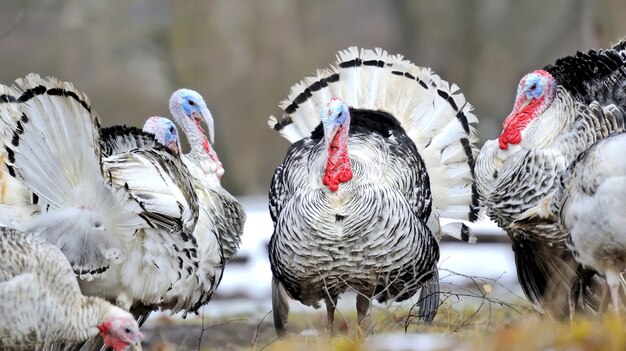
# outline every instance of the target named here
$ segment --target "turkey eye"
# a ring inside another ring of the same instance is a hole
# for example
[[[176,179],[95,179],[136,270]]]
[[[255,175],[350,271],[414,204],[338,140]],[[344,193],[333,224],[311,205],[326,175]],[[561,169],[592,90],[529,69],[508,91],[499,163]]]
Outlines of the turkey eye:
[[[537,87],[536,83],[535,83],[530,86],[530,90],[535,90]]]
[[[125,328],[125,333],[130,334],[131,332],[132,331],[128,328]]]
[[[174,128],[172,127],[170,127],[169,132],[172,134],[174,134]]]
[[[195,102],[191,100],[188,100],[189,105],[194,106],[195,106]]]

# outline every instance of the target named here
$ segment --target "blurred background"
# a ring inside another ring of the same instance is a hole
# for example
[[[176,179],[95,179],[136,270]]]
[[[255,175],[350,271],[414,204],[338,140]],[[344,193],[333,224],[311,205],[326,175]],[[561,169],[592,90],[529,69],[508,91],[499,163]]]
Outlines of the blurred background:
[[[179,87],[197,89],[204,97],[215,118],[217,151],[227,171],[222,184],[235,195],[265,194],[274,169],[284,156],[288,143],[268,129],[266,121],[270,114],[280,114],[277,103],[285,97],[293,83],[334,61],[335,52],[353,45],[361,47],[381,47],[392,53],[401,53],[416,64],[430,67],[445,79],[458,84],[480,119],[479,134],[481,140],[497,137],[503,120],[510,112],[519,79],[526,73],[579,50],[606,47],[626,35],[626,2],[619,0],[586,1],[582,0],[529,1],[495,0],[456,1],[450,0],[429,1],[325,0],[312,1],[248,0],[0,0],[0,82],[7,84],[32,71],[72,82],[89,96],[104,125],[128,124],[141,127],[146,118],[153,115],[169,116],[167,105],[170,94]]]
[[[267,128],[267,117],[272,114],[280,116],[279,101],[285,98],[291,85],[334,61],[336,52],[351,46],[384,48],[393,54],[400,53],[418,65],[430,67],[447,81],[458,84],[480,120],[479,136],[482,141],[498,137],[504,118],[510,113],[519,79],[525,74],[580,50],[608,47],[626,35],[626,2],[622,0],[526,0],[421,1],[337,0],[297,1],[275,0],[0,0],[0,82],[7,84],[33,71],[72,82],[89,96],[104,125],[125,124],[141,127],[148,116],[168,116],[168,98],[174,90],[183,87],[195,89],[203,95],[215,119],[216,149],[227,171],[221,184],[244,203],[248,215],[241,253],[228,267],[217,296],[203,312],[212,315],[253,312],[256,318],[247,332],[239,332],[245,345],[270,310],[269,289],[271,274],[265,246],[273,228],[266,206],[268,185],[274,170],[284,157],[289,143]],[[469,249],[467,245],[448,243],[442,246],[441,265],[443,287],[463,284],[455,272],[486,278],[478,283],[474,278],[464,280],[484,296],[499,286],[505,299],[521,299],[509,240],[492,224],[483,224],[478,244]],[[220,304],[220,297],[239,298],[239,303]],[[274,334],[266,320],[263,328],[270,339]]]

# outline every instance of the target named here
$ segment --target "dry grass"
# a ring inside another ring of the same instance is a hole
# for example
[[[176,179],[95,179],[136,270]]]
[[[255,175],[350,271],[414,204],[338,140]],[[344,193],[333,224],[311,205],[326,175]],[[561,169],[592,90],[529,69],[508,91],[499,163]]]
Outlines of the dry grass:
[[[291,331],[287,337],[281,340],[276,339],[270,315],[232,316],[220,321],[205,321],[202,341],[198,347],[201,324],[200,317],[185,321],[182,326],[178,323],[172,324],[166,320],[151,332],[157,336],[144,350],[245,350],[262,351],[306,350],[367,351],[381,349],[380,335],[393,335],[394,339],[383,346],[385,350],[479,350],[490,351],[581,350],[626,350],[626,330],[623,317],[610,315],[599,318],[581,318],[572,324],[540,318],[522,298],[508,296],[507,303],[490,296],[490,285],[476,284],[472,290],[457,289],[455,293],[447,293],[442,296],[443,303],[433,324],[427,325],[418,321],[410,304],[384,306],[379,304],[373,308],[367,322],[368,327],[361,329],[356,328],[356,314],[350,309],[336,315],[335,328],[335,337],[331,339],[325,336],[325,309],[291,313],[288,324]],[[433,347],[414,340],[417,335],[426,338],[431,337],[437,340]],[[179,334],[171,333],[172,328],[180,328]]]
[[[583,318],[576,320],[573,324],[545,319],[541,319],[532,314],[524,318],[512,319],[510,314],[504,311],[499,311],[492,315],[491,327],[487,323],[467,324],[459,329],[457,319],[452,319],[449,328],[442,325],[440,317],[435,326],[414,326],[422,333],[441,333],[450,341],[448,345],[443,345],[435,350],[504,351],[574,350],[578,351],[607,350],[626,350],[626,330],[623,316],[608,315],[597,319]],[[370,337],[360,340],[352,336],[356,334],[352,331],[329,340],[328,338],[307,336],[291,337],[287,340],[273,343],[264,349],[273,351],[302,350],[370,351],[375,349],[369,346]],[[397,345],[385,345],[390,350],[424,350],[418,345],[403,345],[402,339],[398,339]],[[477,321],[487,317],[475,315]],[[253,349],[260,350],[265,346],[260,345]],[[381,333],[391,333],[395,330],[386,330]],[[471,315],[473,311],[466,311]]]

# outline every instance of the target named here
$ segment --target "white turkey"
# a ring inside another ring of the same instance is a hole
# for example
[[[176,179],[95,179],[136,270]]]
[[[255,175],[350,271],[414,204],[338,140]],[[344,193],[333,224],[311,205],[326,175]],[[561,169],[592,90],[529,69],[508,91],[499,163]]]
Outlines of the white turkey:
[[[572,285],[572,293],[582,298],[586,295],[584,304],[596,309],[598,300],[592,291],[585,292],[594,274],[582,271],[567,245],[569,233],[562,231],[553,221],[525,219],[522,225],[520,216],[544,197],[553,194],[562,173],[577,156],[595,142],[608,136],[611,132],[623,130],[624,121],[619,111],[626,108],[625,80],[626,58],[620,44],[613,49],[590,51],[559,59],[553,64],[526,75],[520,81],[513,110],[504,123],[502,133],[497,140],[486,141],[477,159],[476,177],[483,204],[488,215],[506,230],[512,240],[519,280],[524,291],[529,300],[555,317],[563,318],[572,312],[567,302],[567,293]]]
[[[215,192],[220,188],[217,171],[221,169],[219,175],[223,174],[223,169],[218,168],[206,174],[199,175],[199,167],[196,166],[182,154],[183,161],[191,166],[194,186],[198,195],[198,203],[200,207],[200,214],[193,235],[203,242],[204,256],[208,259],[207,263],[214,267],[215,281],[215,289],[220,282],[226,262],[237,250],[245,217],[242,207],[237,202],[232,202],[238,212],[231,217],[226,218],[227,214],[221,209],[218,201],[210,201],[216,199]],[[158,141],[175,150],[182,150],[180,142],[168,137],[173,133],[177,133],[176,127],[172,121],[166,118],[155,116],[148,119],[143,127],[144,132],[152,133]],[[229,222],[234,223],[236,227],[229,227],[223,226]],[[227,254],[225,248],[230,245],[231,255]],[[223,240],[227,237],[233,240]],[[220,228],[218,224],[223,224]],[[176,146],[172,145],[176,142]]]
[[[81,292],[71,266],[64,255],[53,245],[31,233],[25,233],[5,228],[0,229],[0,350],[12,349],[34,350],[60,343],[75,344],[101,334],[105,344],[117,351],[129,348],[141,350],[142,335],[132,315],[100,298],[83,296]]]
[[[213,146],[214,140],[214,120],[202,96],[195,91],[188,89],[179,89],[173,93],[169,101],[169,108],[173,118],[183,131],[191,148],[190,152],[181,156],[183,162],[191,174],[191,181],[198,197],[199,214],[197,226],[197,230],[201,229],[211,237],[217,235],[223,257],[222,265],[236,254],[240,244],[246,217],[243,207],[228,191],[221,186],[221,178],[224,174],[224,169]],[[144,130],[150,130],[150,120],[144,125]],[[206,122],[207,132],[201,126],[202,121]]]
[[[553,196],[547,197],[539,202],[538,206],[530,209],[522,215],[527,218],[547,218],[553,220],[571,235],[571,244],[577,261],[605,276],[609,288],[614,311],[619,313],[619,288],[622,283],[621,273],[626,269],[626,219],[623,214],[626,206],[626,163],[623,154],[626,149],[626,134],[617,133],[599,141],[579,155],[563,174]]]
[[[359,51],[354,47],[338,53],[336,64],[293,86],[287,100],[280,103],[285,115],[279,120],[271,116],[268,125],[292,143],[283,162],[275,171],[269,193],[270,211],[274,224],[274,231],[269,244],[269,254],[273,277],[273,308],[276,331],[280,336],[285,333],[289,306],[284,291],[303,304],[318,308],[320,300],[324,300],[327,311],[327,332],[332,333],[335,307],[340,294],[347,290],[357,292],[356,308],[360,325],[368,312],[372,298],[381,301],[401,301],[412,297],[420,288],[419,317],[430,323],[439,307],[439,283],[437,265],[439,257],[440,217],[474,221],[478,211],[473,174],[476,118],[456,85],[447,83],[429,69],[416,66],[399,55],[389,55],[381,49]],[[468,227],[457,222],[455,235],[469,241]]]
[[[40,210],[28,216],[18,208],[9,209],[21,214],[10,225],[25,231],[38,233],[64,253],[77,276],[82,292],[87,295],[102,297],[136,313],[143,319],[149,311],[160,308],[186,312],[195,311],[209,300],[214,288],[213,268],[202,255],[203,249],[193,234],[198,215],[197,199],[186,168],[178,157],[155,141],[153,137],[136,128],[116,127],[101,129],[99,119],[92,110],[88,98],[69,83],[32,74],[16,81],[14,86],[0,86],[0,129],[8,159],[6,166],[9,173],[36,195]],[[3,207],[5,219],[11,212]]]

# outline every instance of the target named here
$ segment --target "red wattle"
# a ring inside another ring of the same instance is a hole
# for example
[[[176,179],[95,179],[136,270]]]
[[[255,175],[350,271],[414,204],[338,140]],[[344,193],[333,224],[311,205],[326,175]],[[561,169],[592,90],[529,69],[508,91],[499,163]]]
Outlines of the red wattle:
[[[338,190],[340,183],[345,183],[352,179],[353,175],[351,169],[351,164],[347,148],[344,147],[342,151],[339,151],[339,139],[343,129],[341,126],[340,128],[331,142],[328,152],[329,153],[324,174],[322,178],[322,183],[329,188],[330,191],[334,192]],[[341,154],[337,155],[338,151]]]
[[[202,145],[204,149],[213,161],[218,162],[219,162],[219,160],[216,155],[212,152],[211,148],[205,133],[201,125],[199,120],[196,120],[196,125],[202,136]]]
[[[128,345],[128,344],[118,339],[114,339],[108,346],[110,346],[115,351],[122,351],[126,349]]]
[[[205,138],[202,142],[203,147],[205,150],[209,155],[212,160],[215,161],[215,160],[210,150],[210,146],[208,140],[206,139]]]
[[[533,99],[523,110],[519,111],[519,106],[521,105],[521,101],[517,102],[513,111],[510,116],[506,118],[503,124],[503,130],[501,134],[498,138],[500,150],[507,150],[510,143],[511,144],[519,144],[522,138],[521,133],[525,128],[537,115],[536,111],[541,105],[543,103],[544,97],[538,99]]]
[[[222,167],[222,164],[217,155],[212,149],[201,126],[199,121],[196,120],[196,124],[198,129],[201,133],[203,137],[202,143],[203,149],[204,149],[211,159],[213,161],[219,165],[219,167]],[[221,181],[222,176],[218,176],[218,177]]]
[[[121,351],[125,349],[128,345],[128,344],[117,338],[113,338],[110,334],[111,330],[111,322],[107,321],[97,326],[99,330],[101,335],[102,335],[104,344],[112,348],[116,351]]]

